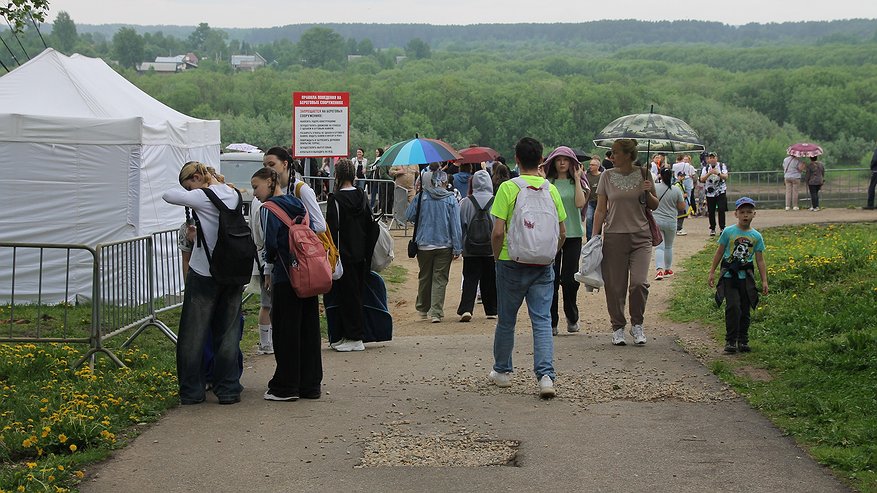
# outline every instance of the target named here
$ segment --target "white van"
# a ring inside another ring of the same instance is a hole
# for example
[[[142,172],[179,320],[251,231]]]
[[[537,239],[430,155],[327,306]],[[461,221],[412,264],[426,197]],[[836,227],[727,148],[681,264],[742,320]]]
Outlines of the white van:
[[[234,185],[241,192],[244,203],[244,216],[248,218],[250,206],[253,198],[250,182],[253,174],[259,169],[263,167],[263,153],[228,152],[220,155],[220,173],[225,177],[226,183]]]

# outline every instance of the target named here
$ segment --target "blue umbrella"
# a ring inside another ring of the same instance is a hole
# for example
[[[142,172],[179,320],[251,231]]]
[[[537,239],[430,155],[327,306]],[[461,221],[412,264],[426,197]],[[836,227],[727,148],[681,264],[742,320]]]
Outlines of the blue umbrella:
[[[454,161],[463,158],[456,150],[448,144],[440,140],[424,138],[415,138],[397,143],[388,148],[375,164],[377,166],[393,166],[423,164],[446,161]]]

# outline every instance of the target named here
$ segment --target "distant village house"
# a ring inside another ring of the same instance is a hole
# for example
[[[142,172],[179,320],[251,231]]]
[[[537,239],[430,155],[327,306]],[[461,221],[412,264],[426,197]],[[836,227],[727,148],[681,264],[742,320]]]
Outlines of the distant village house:
[[[151,70],[158,73],[178,73],[190,69],[198,67],[198,57],[193,53],[187,53],[186,55],[182,55],[163,57],[156,57],[154,62],[144,62],[137,65],[136,68],[138,72],[148,72]]]
[[[231,64],[236,71],[254,71],[265,66],[267,62],[258,52],[253,55],[232,55],[231,60]]]

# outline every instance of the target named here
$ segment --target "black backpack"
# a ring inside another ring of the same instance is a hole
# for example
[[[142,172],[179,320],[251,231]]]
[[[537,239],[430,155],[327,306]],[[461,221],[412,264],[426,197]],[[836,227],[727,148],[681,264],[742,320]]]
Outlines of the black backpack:
[[[210,274],[218,284],[243,286],[249,282],[252,274],[253,260],[256,256],[256,249],[251,235],[251,231],[242,213],[243,202],[240,192],[236,190],[239,200],[236,209],[231,209],[226,206],[213,190],[203,188],[204,193],[219,211],[219,224],[216,244],[212,253],[208,249],[198,217],[193,211],[197,229],[197,237],[199,245],[203,245],[210,267]]]
[[[493,197],[481,208],[474,197],[469,199],[476,209],[476,213],[467,226],[466,235],[466,241],[464,247],[464,252],[466,256],[492,256],[493,252],[491,239],[493,226],[489,211],[494,199]]]

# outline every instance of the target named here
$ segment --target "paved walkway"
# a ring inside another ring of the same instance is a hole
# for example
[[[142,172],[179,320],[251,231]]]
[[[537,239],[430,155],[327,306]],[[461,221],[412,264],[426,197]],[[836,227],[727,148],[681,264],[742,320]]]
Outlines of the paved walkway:
[[[272,357],[248,356],[241,404],[220,407],[211,398],[203,405],[176,408],[107,461],[90,469],[81,489],[85,492],[149,491],[520,491],[531,488],[558,491],[792,491],[849,491],[767,420],[736,396],[675,341],[703,329],[675,326],[659,319],[647,331],[651,338],[645,347],[611,347],[607,330],[597,321],[580,334],[563,334],[555,339],[558,397],[551,401],[539,401],[532,372],[532,342],[525,314],[519,325],[515,357],[517,371],[512,389],[499,389],[487,384],[485,376],[491,365],[492,332],[483,316],[466,325],[450,321],[460,294],[449,287],[446,322],[437,325],[414,321],[410,280],[390,296],[397,316],[395,340],[352,355],[324,350],[325,390],[322,400],[287,403],[269,402],[260,399],[274,366]],[[875,220],[877,214],[841,210],[814,214],[760,211],[755,226],[819,220]],[[705,219],[693,219],[686,226],[693,233],[678,244],[680,253],[697,251],[705,242]],[[666,306],[668,284],[654,283],[649,311],[651,315]],[[601,295],[580,293],[583,312],[598,315]],[[416,267],[407,259],[400,259],[415,277]],[[449,286],[459,282],[459,264]],[[399,238],[397,251],[404,252],[404,239]]]

